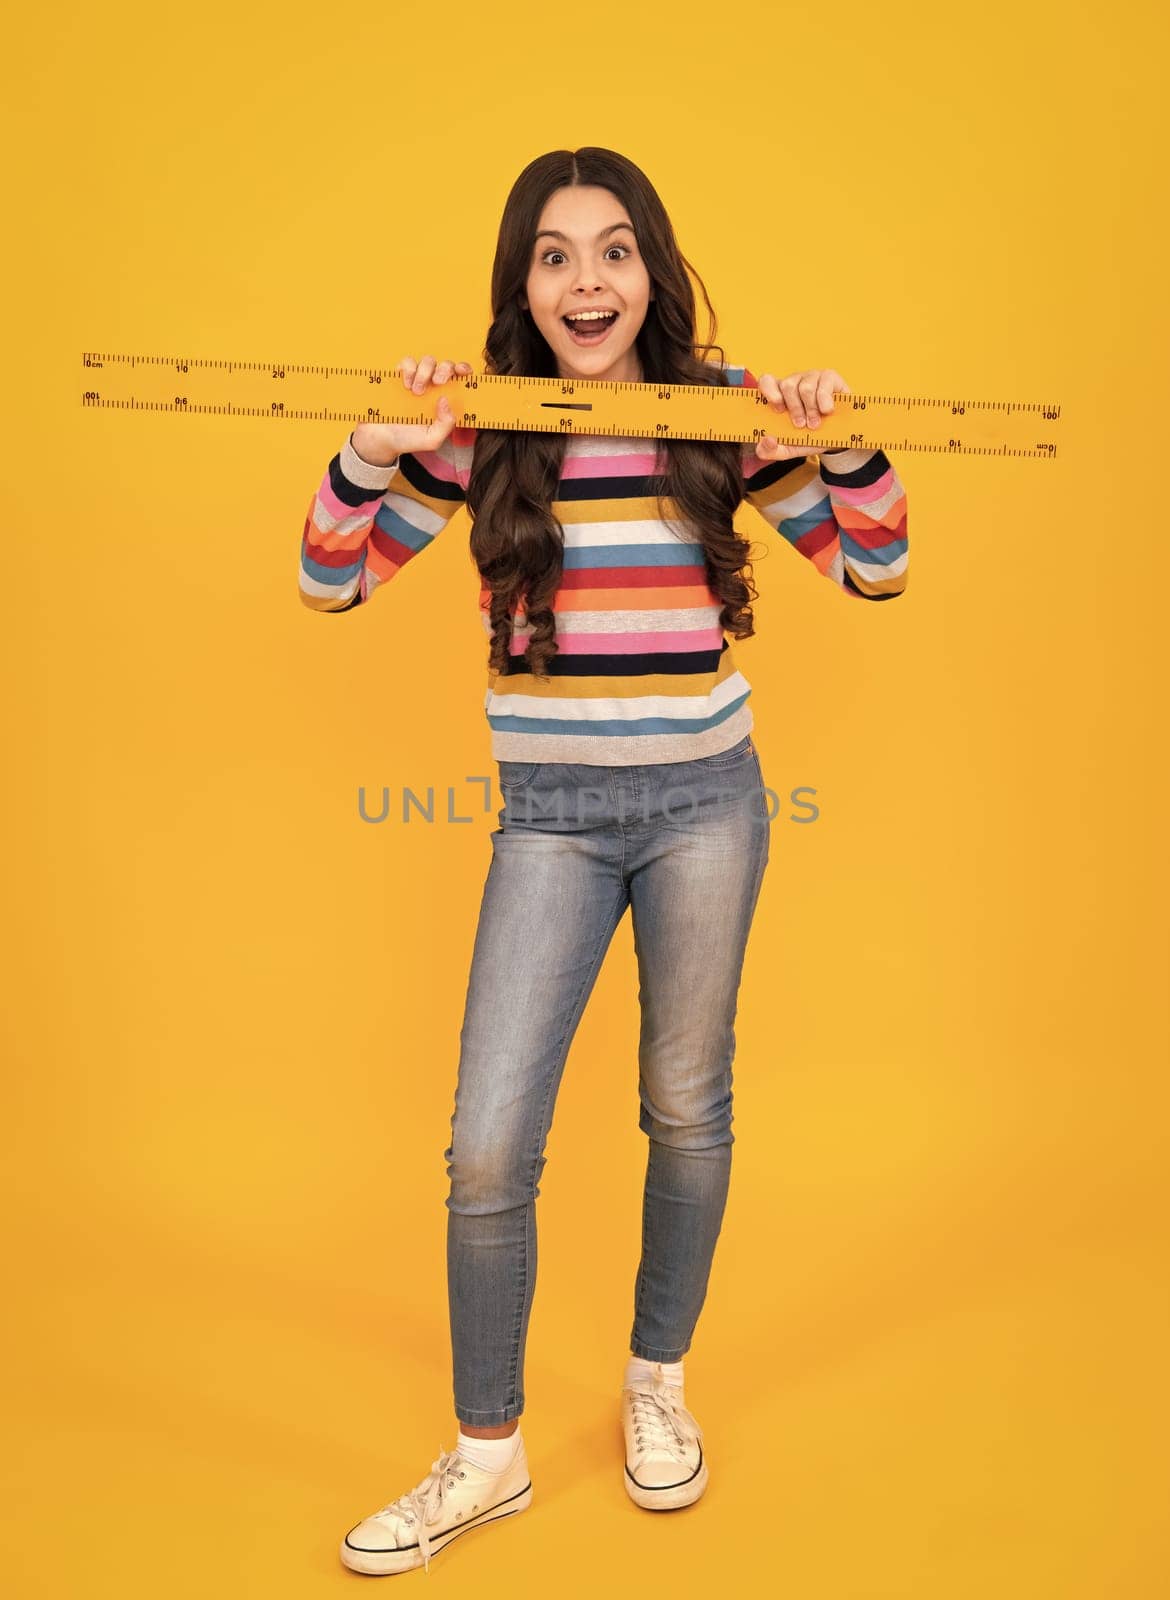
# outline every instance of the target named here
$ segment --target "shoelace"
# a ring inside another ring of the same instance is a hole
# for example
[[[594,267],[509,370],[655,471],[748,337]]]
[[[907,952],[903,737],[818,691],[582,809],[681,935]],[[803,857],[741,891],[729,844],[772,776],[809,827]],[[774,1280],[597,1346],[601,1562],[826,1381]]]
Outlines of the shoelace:
[[[439,1456],[432,1464],[431,1470],[415,1488],[400,1496],[373,1514],[379,1517],[388,1515],[401,1518],[408,1525],[417,1524],[419,1543],[423,1555],[424,1569],[429,1572],[430,1545],[426,1529],[427,1521],[434,1522],[441,1516],[446,1502],[447,1488],[453,1487],[455,1477],[461,1475],[454,1467],[458,1454],[457,1450],[446,1451],[440,1450]]]
[[[650,1380],[650,1388],[628,1385],[636,1443],[646,1448],[664,1450],[684,1465],[690,1465],[687,1453],[688,1446],[700,1442],[703,1435],[686,1410],[677,1388],[654,1375]]]

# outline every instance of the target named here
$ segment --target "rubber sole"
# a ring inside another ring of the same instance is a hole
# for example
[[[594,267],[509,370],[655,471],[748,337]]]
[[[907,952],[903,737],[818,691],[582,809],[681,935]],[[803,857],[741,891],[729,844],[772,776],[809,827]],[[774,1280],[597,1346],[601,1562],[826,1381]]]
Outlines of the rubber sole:
[[[399,1549],[383,1551],[360,1549],[350,1544],[348,1533],[341,1543],[339,1552],[342,1563],[351,1570],[368,1575],[389,1575],[411,1570],[424,1564],[421,1549],[417,1544]],[[532,1486],[531,1480],[523,1490],[472,1518],[430,1537],[430,1554],[432,1560],[461,1535],[515,1515],[527,1509],[532,1504]]]
[[[626,1490],[631,1499],[642,1508],[661,1511],[678,1509],[690,1505],[700,1498],[707,1486],[709,1473],[705,1459],[702,1459],[693,1477],[680,1484],[657,1488],[641,1486],[634,1481],[627,1466],[624,1476]]]

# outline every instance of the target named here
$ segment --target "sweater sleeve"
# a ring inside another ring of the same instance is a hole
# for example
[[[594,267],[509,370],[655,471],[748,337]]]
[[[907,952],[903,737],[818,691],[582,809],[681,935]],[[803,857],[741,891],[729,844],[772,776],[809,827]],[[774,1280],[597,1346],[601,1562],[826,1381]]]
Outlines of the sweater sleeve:
[[[905,592],[908,574],[907,493],[889,459],[881,449],[844,449],[765,463],[757,456],[755,443],[745,443],[742,459],[745,495],[772,528],[847,595],[868,600],[887,600]],[[724,368],[730,384],[758,388],[758,380],[745,366]]]
[[[303,604],[318,612],[342,612],[368,601],[379,586],[396,576],[407,563],[429,547],[467,497],[458,472],[453,433],[433,451],[403,454],[386,467],[364,462],[354,449],[352,433],[330,464],[308,510],[302,533],[298,587]]]

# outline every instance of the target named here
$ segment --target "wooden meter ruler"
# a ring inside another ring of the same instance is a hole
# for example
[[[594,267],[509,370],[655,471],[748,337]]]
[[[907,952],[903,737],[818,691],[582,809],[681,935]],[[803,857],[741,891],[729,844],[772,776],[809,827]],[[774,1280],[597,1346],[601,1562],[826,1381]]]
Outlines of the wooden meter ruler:
[[[1056,459],[1061,406],[1054,403],[835,392],[834,410],[816,429],[794,427],[786,413],[772,410],[757,389],[477,374],[454,378],[417,396],[407,391],[398,369],[83,351],[81,401],[84,408],[346,423],[418,423],[435,417],[439,393],[447,394],[458,426],[489,429],[748,443],[770,433],[786,445],[806,441],[810,452],[849,447],[935,454]]]

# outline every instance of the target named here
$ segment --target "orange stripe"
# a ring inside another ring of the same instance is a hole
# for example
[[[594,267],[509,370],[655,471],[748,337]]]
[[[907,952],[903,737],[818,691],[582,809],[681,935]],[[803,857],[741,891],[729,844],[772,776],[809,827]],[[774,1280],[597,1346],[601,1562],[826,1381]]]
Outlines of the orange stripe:
[[[376,574],[381,581],[385,581],[391,578],[399,571],[404,563],[398,563],[381,553],[375,545],[371,544],[368,549],[365,564],[368,570]]]
[[[668,610],[721,604],[706,585],[684,587],[560,590],[553,605],[554,611],[577,610],[601,612],[615,610]]]
[[[328,532],[320,529],[315,523],[311,523],[307,535],[307,542],[310,553],[314,548],[326,551],[359,551],[369,537],[372,521],[367,521],[348,533],[339,533],[336,529]]]

